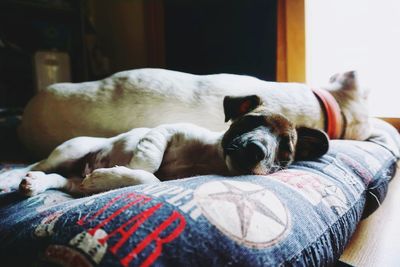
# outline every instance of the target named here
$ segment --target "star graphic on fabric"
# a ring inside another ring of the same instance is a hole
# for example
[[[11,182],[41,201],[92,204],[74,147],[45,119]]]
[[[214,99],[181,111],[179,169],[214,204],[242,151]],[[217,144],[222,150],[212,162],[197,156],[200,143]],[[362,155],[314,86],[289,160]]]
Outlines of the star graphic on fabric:
[[[336,195],[338,191],[338,187],[335,185],[327,185],[323,190],[324,192],[323,197],[329,196],[332,195]]]
[[[243,190],[227,182],[223,181],[221,183],[225,186],[228,191],[209,194],[208,196],[210,199],[217,200],[227,201],[233,203],[236,207],[237,212],[239,216],[241,231],[241,235],[242,239],[246,238],[254,212],[258,212],[263,215],[271,219],[285,228],[285,223],[270,209],[263,204],[258,200],[253,198],[254,195],[259,194],[267,190],[263,188],[255,190]]]

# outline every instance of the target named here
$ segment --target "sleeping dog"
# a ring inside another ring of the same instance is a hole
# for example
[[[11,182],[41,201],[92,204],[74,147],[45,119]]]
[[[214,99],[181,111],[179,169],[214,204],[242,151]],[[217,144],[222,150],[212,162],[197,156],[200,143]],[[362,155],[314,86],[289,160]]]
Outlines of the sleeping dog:
[[[138,69],[118,73],[99,81],[55,84],[40,92],[31,100],[25,109],[18,135],[29,150],[38,160],[46,157],[59,144],[74,137],[83,136],[111,137],[138,127],[154,128],[159,125],[183,122],[189,122],[216,131],[224,131],[228,128],[224,121],[222,103],[225,96],[231,95],[235,96],[258,95],[265,104],[265,109],[271,114],[282,114],[296,125],[325,130],[326,126],[326,115],[319,99],[309,86],[297,83],[280,83],[263,81],[250,76],[227,74],[197,75],[161,69]],[[334,75],[325,87],[337,102],[341,109],[336,121],[342,121],[343,127],[336,127],[337,133],[333,138],[364,140],[368,138],[370,134],[366,101],[364,94],[358,87],[355,74],[351,72]]]
[[[257,94],[243,97],[224,97],[224,112],[227,120],[233,120],[227,132],[214,132],[202,127],[186,123],[166,124],[153,128],[137,128],[111,138],[79,137],[67,141],[56,148],[48,158],[33,165],[24,170],[15,171],[8,175],[16,181],[21,181],[19,186],[20,192],[27,196],[32,196],[51,188],[64,190],[70,193],[83,194],[98,192],[133,185],[158,182],[164,180],[200,175],[213,174],[228,176],[247,174],[265,175],[285,167],[294,160],[305,160],[323,155],[328,149],[329,144],[327,135],[322,131],[304,127],[297,127],[284,116],[270,112]]]

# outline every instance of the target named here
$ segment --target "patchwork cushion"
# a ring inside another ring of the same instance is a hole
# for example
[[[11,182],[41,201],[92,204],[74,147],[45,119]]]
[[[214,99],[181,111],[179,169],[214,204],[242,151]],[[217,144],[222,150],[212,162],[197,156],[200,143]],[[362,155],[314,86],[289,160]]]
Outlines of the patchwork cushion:
[[[159,184],[134,186],[76,199],[65,193],[57,191],[49,191],[26,200],[15,192],[0,194],[0,256],[5,266],[142,266],[157,265],[180,266],[322,266],[334,264],[342,252],[360,219],[370,214],[385,197],[389,181],[394,175],[400,144],[398,134],[389,126],[384,124],[379,127],[381,132],[367,142],[340,140],[331,141],[330,151],[318,160],[297,162],[288,169],[266,176],[249,176],[227,177],[211,175],[164,182]]]

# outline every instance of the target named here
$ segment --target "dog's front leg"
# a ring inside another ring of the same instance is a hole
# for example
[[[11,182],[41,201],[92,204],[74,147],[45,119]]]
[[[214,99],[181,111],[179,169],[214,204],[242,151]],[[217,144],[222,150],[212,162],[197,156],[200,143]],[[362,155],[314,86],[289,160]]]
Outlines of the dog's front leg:
[[[134,150],[132,159],[128,166],[129,168],[147,171],[151,173],[155,173],[159,168],[162,162],[163,157],[166,149],[173,135],[172,133],[173,131],[166,126],[159,126],[149,131],[139,142]]]
[[[143,170],[134,170],[126,167],[120,166],[116,166],[111,168],[100,168],[95,170],[85,178],[82,182],[81,187],[85,192],[90,193],[95,193],[123,187],[141,184],[145,184],[161,182],[158,178],[151,173]]]

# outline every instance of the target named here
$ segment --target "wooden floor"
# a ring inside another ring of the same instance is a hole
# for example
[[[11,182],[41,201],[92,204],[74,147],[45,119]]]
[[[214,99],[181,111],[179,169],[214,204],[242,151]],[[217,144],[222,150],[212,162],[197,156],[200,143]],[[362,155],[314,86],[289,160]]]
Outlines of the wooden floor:
[[[385,267],[396,266],[400,266],[400,164],[398,164],[397,173],[396,177],[394,177],[389,186],[389,190],[386,198],[380,207],[368,218],[360,222],[355,233],[340,260],[353,266],[372,267],[381,266]]]

